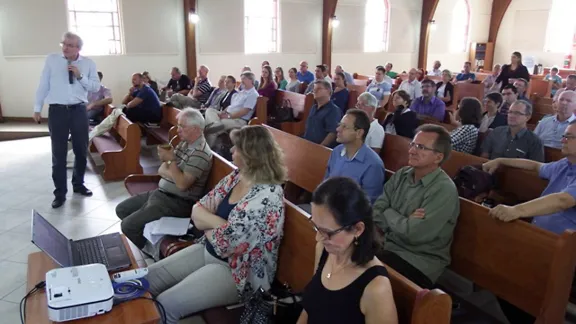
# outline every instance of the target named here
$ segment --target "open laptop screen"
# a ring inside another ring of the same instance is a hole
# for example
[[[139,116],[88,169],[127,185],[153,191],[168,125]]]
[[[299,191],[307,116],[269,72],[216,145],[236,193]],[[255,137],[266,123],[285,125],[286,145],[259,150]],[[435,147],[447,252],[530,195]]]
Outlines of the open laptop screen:
[[[73,266],[70,255],[69,247],[70,241],[42,216],[33,209],[32,216],[32,242],[53,259],[57,263],[64,267],[68,267]]]

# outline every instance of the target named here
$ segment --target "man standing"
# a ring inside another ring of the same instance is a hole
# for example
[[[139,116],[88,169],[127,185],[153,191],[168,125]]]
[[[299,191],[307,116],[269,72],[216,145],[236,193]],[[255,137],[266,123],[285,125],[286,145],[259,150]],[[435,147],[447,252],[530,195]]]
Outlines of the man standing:
[[[500,108],[500,113],[504,115],[507,115],[510,108],[512,104],[518,100],[518,91],[517,89],[514,85],[510,84],[505,85],[502,90],[502,94],[504,101],[504,102]]]
[[[128,119],[133,122],[150,123],[160,123],[162,116],[162,110],[160,101],[153,89],[145,83],[142,74],[136,72],[132,77],[132,81],[133,87],[130,88],[129,92],[124,98],[122,103],[125,107],[123,111]]]
[[[324,80],[318,80],[313,83],[314,88],[313,92],[315,101],[316,102],[312,107],[306,122],[305,132],[303,138],[320,145],[326,146],[331,148],[335,146],[336,134],[336,129],[342,116],[341,109],[333,103],[330,99],[332,93],[331,84]]]
[[[562,139],[565,131],[569,124],[576,120],[574,113],[576,110],[576,92],[572,91],[564,91],[560,96],[559,102],[555,105],[556,113],[554,116],[549,116],[542,119],[538,124],[534,132],[541,140],[544,146],[562,149]]]
[[[97,92],[88,92],[88,99],[87,112],[90,123],[95,124],[99,123],[103,117],[104,111],[104,107],[112,103],[112,95],[110,90],[102,84]],[[103,76],[102,72],[98,71],[97,73],[101,83]]]
[[[435,96],[436,88],[435,82],[429,79],[422,80],[422,96],[414,100],[410,106],[410,110],[416,112],[419,116],[429,117],[433,118],[440,122],[444,121],[445,109],[446,111],[445,103],[437,97]]]
[[[192,207],[203,195],[208,178],[212,163],[212,152],[205,140],[203,134],[205,122],[200,112],[190,108],[182,110],[178,115],[178,137],[182,140],[175,148],[167,150],[158,146],[158,154],[162,162],[158,172],[161,177],[158,189],[147,192],[131,197],[117,205],[116,214],[122,220],[121,224],[122,232],[140,249],[144,248],[146,241],[143,235],[144,228],[146,224],[166,216],[189,218],[191,213]]]
[[[300,71],[297,72],[297,77],[298,81],[303,82],[310,84],[314,81],[314,74],[313,74],[309,71],[308,70],[308,62],[304,61],[303,61],[301,62],[300,63]]]
[[[408,75],[408,79],[403,81],[399,87],[400,88],[397,89],[406,91],[410,96],[410,100],[414,100],[422,96],[422,87],[421,83],[417,80],[417,75],[418,71],[413,68],[409,71]]]
[[[37,92],[33,118],[36,122],[41,123],[41,113],[44,103],[49,104],[48,124],[50,133],[52,152],[52,177],[55,187],[52,208],[59,208],[66,201],[67,185],[66,161],[68,137],[71,133],[73,151],[75,156],[73,175],[72,179],[73,191],[84,196],[91,196],[92,192],[84,186],[84,178],[87,162],[88,134],[88,119],[86,107],[89,92],[97,92],[100,88],[100,82],[98,77],[95,63],[90,59],[79,55],[83,42],[79,36],[71,32],[66,32],[61,43],[63,54],[52,54],[47,57]]]
[[[434,76],[441,76],[442,74],[441,66],[441,62],[438,60],[437,59],[434,63],[433,68],[434,69],[430,70],[429,75]]]

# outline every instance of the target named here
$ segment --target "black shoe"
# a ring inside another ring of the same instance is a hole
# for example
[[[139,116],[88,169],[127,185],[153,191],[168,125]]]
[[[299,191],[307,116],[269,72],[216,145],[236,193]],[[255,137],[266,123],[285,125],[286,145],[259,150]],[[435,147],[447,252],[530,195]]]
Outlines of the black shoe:
[[[74,193],[78,193],[84,196],[85,196],[89,197],[93,195],[92,191],[91,191],[87,188],[84,186],[80,186],[82,187],[77,187],[73,189]]]
[[[58,208],[62,206],[66,200],[66,198],[64,197],[55,197],[51,205],[54,209]]]

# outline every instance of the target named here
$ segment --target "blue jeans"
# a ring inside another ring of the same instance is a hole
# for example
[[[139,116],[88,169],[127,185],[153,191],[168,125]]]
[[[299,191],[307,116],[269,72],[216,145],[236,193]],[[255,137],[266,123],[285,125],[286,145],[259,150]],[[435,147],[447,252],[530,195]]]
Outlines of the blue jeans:
[[[53,193],[56,197],[65,198],[67,191],[67,177],[66,164],[68,137],[69,133],[71,135],[73,151],[75,155],[72,183],[74,188],[83,186],[84,182],[84,176],[87,164],[88,136],[89,132],[88,125],[88,118],[85,104],[80,104],[67,106],[61,105],[49,105],[49,118],[48,123],[51,141],[52,155],[52,178],[54,183],[55,189]]]

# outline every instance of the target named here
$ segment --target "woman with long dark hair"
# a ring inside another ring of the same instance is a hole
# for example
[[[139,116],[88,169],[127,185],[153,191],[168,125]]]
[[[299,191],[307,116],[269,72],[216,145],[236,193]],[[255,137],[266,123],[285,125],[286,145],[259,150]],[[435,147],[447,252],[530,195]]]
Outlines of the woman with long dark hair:
[[[530,75],[527,68],[523,65],[522,60],[522,54],[519,52],[513,52],[511,56],[511,64],[505,64],[502,68],[499,76],[496,78],[495,83],[501,83],[500,91],[501,90],[510,83],[509,79],[518,79],[522,78],[526,80],[530,80]]]
[[[278,89],[281,90],[286,90],[286,87],[288,83],[284,76],[284,73],[282,67],[277,67],[274,72],[274,80],[278,86]]]
[[[272,68],[268,65],[262,67],[262,71],[260,83],[258,89],[258,93],[262,96],[269,98],[273,98],[277,89],[277,85],[273,78]]]
[[[295,69],[294,67],[289,69],[288,73],[289,81],[286,87],[287,91],[299,93],[300,91],[300,86],[301,82],[298,80],[297,75],[298,72],[296,68]]]

